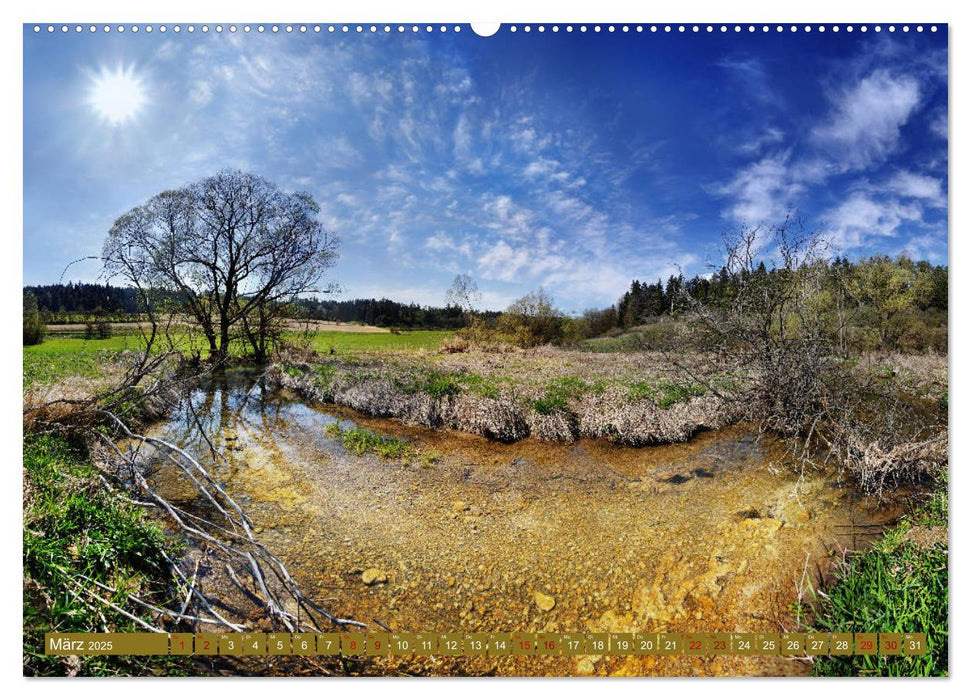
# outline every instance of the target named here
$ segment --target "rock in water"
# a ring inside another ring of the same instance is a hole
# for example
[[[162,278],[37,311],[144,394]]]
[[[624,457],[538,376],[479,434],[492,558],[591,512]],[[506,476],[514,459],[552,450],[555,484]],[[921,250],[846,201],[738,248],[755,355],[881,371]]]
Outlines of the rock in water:
[[[361,578],[364,584],[369,586],[387,582],[388,578],[387,574],[381,570],[376,568],[369,568],[363,572]]]
[[[554,598],[541,592],[537,591],[534,594],[534,600],[537,606],[541,610],[544,612],[549,612],[555,607],[556,603]]]

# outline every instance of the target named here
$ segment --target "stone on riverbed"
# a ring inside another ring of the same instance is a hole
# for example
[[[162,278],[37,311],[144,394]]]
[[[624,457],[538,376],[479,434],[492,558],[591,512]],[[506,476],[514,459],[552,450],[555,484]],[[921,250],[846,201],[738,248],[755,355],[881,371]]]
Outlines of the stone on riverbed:
[[[549,612],[555,607],[556,603],[554,598],[539,591],[535,591],[534,594],[534,600],[537,606],[541,610],[544,612]]]
[[[388,582],[388,575],[383,571],[376,568],[369,568],[363,572],[361,578],[363,583],[369,586]]]

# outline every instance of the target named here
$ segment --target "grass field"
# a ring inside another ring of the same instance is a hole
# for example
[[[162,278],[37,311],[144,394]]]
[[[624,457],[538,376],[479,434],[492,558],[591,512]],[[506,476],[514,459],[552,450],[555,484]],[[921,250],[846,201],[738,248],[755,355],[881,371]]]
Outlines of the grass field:
[[[140,338],[133,335],[118,335],[106,340],[87,340],[72,338],[52,338],[45,340],[41,345],[23,347],[23,388],[26,389],[35,384],[50,384],[64,377],[74,376],[81,377],[95,377],[100,375],[102,367],[111,357],[123,351],[143,347]]]
[[[141,350],[144,346],[143,336],[133,331],[115,333],[112,337],[104,340],[49,336],[39,345],[23,347],[23,384],[24,389],[36,383],[45,384],[54,382],[66,376],[98,376],[100,368],[112,355],[128,350]],[[369,333],[334,331],[318,331],[309,333],[312,348],[324,354],[334,353],[340,355],[371,351],[406,351],[435,349],[448,337],[455,333],[448,331],[415,331],[396,333]],[[180,345],[183,349],[198,348],[206,354],[201,336],[197,335],[183,339]],[[296,343],[305,338],[304,334],[293,334],[290,339]]]

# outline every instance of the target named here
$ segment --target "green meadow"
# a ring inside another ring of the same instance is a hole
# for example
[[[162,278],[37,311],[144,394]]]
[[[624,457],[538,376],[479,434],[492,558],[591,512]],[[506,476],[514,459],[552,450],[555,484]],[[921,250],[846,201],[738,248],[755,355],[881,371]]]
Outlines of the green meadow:
[[[124,351],[141,351],[146,345],[141,333],[130,331],[116,332],[108,339],[88,339],[50,334],[38,345],[23,347],[23,385],[25,389],[36,383],[44,384],[54,382],[65,376],[96,377],[102,365],[113,356]],[[398,333],[369,333],[338,331],[312,331],[307,333],[289,333],[288,341],[296,344],[309,343],[312,348],[321,353],[343,355],[372,351],[400,351],[433,350],[454,333],[450,331],[405,331]],[[208,352],[200,334],[185,334],[175,342],[179,350],[198,349],[204,357]]]

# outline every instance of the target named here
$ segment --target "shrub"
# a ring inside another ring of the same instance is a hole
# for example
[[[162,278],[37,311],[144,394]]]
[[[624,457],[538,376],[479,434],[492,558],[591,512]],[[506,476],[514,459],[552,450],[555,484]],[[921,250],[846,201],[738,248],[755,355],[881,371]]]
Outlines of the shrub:
[[[440,347],[441,352],[450,354],[467,352],[470,348],[470,344],[468,340],[460,335],[456,334],[445,339],[442,343]]]
[[[23,294],[23,345],[36,345],[42,342],[46,334],[46,326],[39,310],[36,297],[30,292]]]
[[[564,336],[564,318],[561,312],[554,307],[552,298],[541,289],[536,292],[531,292],[517,300],[498,318],[497,327],[500,333],[509,338],[512,343],[525,348],[560,342]]]

